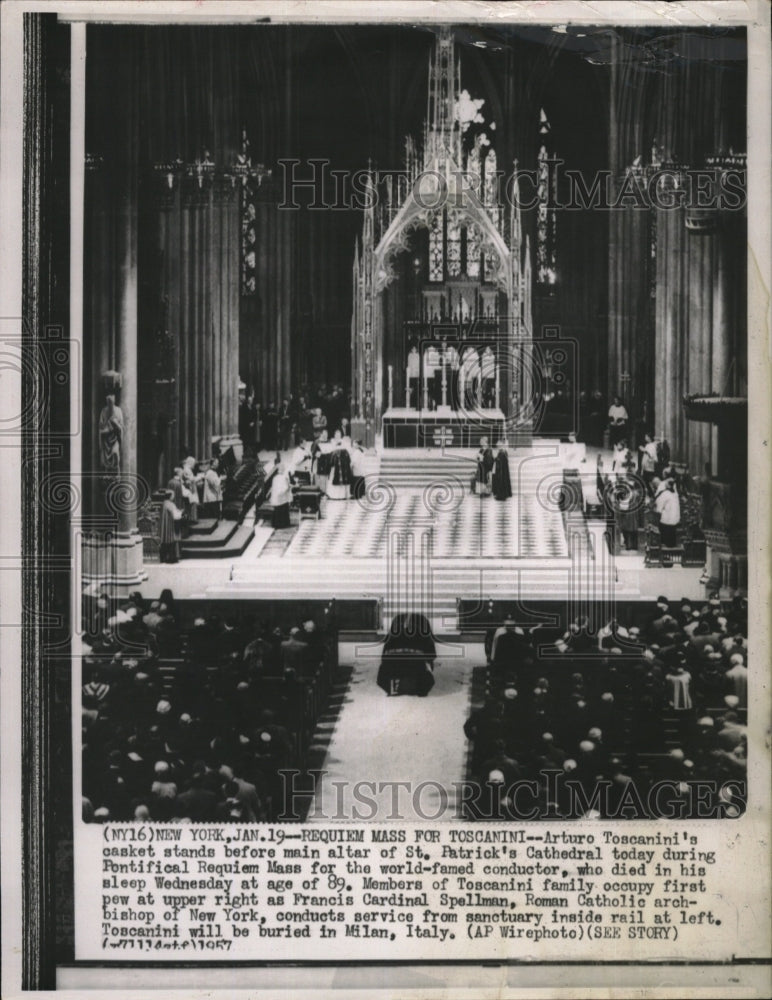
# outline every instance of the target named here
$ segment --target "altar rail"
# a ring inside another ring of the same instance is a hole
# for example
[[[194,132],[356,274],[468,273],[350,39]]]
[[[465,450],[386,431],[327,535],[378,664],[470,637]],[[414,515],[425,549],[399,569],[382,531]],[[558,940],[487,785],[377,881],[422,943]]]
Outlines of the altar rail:
[[[563,632],[578,615],[587,615],[593,629],[605,626],[613,615],[626,628],[633,626],[641,627],[656,614],[656,601],[617,600],[611,605],[600,602],[578,602],[554,601],[534,599],[519,605],[516,600],[498,599],[458,599],[457,604],[459,631],[463,633],[483,633],[489,629],[501,626],[509,614],[514,617],[516,625],[524,629],[540,625]],[[693,606],[700,606],[706,602],[706,597],[698,595],[692,598]],[[670,598],[671,614],[683,595]]]
[[[212,614],[234,618],[238,623],[247,620],[268,621],[285,630],[305,620],[314,620],[320,627],[329,626],[344,631],[365,632],[381,629],[381,603],[379,599],[336,599],[332,600],[305,598],[287,599],[262,599],[234,597],[230,599],[174,599],[174,608],[178,628],[188,628],[196,617],[206,617]],[[83,600],[84,637],[87,641],[94,634],[90,624],[96,617],[96,598],[86,596]],[[113,615],[123,598],[108,599],[108,615]],[[156,599],[145,596],[146,601]]]

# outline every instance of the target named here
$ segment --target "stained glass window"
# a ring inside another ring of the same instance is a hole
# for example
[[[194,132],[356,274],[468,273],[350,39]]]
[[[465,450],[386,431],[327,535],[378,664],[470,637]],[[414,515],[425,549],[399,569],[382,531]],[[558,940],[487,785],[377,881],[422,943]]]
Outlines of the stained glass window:
[[[444,260],[443,217],[442,213],[438,213],[433,220],[429,232],[429,282],[442,282],[444,278]]]
[[[556,258],[556,214],[557,176],[549,161],[555,159],[548,147],[549,122],[543,108],[541,112],[540,134],[542,139],[538,155],[537,182],[537,197],[538,201],[536,234],[537,238],[536,260],[537,282],[541,285],[553,285],[557,279]]]
[[[478,137],[473,147],[470,151],[467,158],[467,173],[466,184],[469,189],[473,190],[480,196],[482,196],[482,165],[480,155],[480,142]]]
[[[497,161],[495,150],[490,147],[484,161],[484,189],[483,200],[489,215],[497,229],[500,229],[501,213],[498,194]]]
[[[476,226],[472,225],[466,228],[466,269],[467,273],[470,278],[478,278],[480,274],[481,244],[481,238],[479,229]]]
[[[446,256],[448,277],[458,277],[461,272],[461,227],[457,221],[448,217],[447,226],[447,243]]]
[[[657,232],[657,212],[649,212],[649,291],[650,297],[654,298],[656,294]]]
[[[248,297],[256,294],[256,259],[255,248],[257,235],[256,230],[256,193],[255,186],[249,182],[248,176],[242,179],[242,214],[241,219],[242,225],[241,264],[241,294]],[[251,165],[250,145],[246,131],[242,131],[242,149],[238,161],[246,167]]]

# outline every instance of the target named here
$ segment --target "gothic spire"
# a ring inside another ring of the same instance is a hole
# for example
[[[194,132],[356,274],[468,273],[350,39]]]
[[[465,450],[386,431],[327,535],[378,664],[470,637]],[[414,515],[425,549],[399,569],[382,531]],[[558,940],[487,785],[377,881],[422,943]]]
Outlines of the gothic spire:
[[[427,112],[425,163],[426,169],[435,169],[450,162],[461,165],[461,132],[456,113],[456,107],[460,92],[460,60],[456,60],[455,47],[450,26],[444,24],[440,29],[430,61]]]

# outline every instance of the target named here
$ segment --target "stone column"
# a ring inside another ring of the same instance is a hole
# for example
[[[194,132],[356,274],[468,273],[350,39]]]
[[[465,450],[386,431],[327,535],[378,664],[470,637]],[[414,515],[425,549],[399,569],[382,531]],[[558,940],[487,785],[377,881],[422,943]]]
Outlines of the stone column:
[[[730,324],[731,306],[730,265],[727,259],[727,235],[724,230],[719,216],[712,260],[712,331],[711,354],[711,390],[720,394],[731,394],[732,378],[732,353]],[[711,475],[718,475],[719,434],[717,425],[711,428]]]
[[[219,438],[221,452],[232,446],[238,460],[243,456],[243,446],[238,433],[239,337],[240,242],[241,234],[238,191],[227,178],[216,183],[213,191],[210,293],[214,342],[212,346],[213,361],[212,436]]]
[[[687,209],[685,218],[688,259],[688,313],[685,331],[685,368],[687,376],[684,392],[707,394],[711,392],[713,372],[712,364],[714,281],[714,260],[716,220],[715,212],[694,219]],[[701,475],[705,464],[711,460],[711,427],[707,423],[689,422],[684,429],[684,437],[674,457],[684,456],[694,474]]]
[[[651,346],[648,332],[650,319],[649,282],[649,232],[650,214],[648,209],[631,205],[611,211],[609,258],[609,338],[607,394],[610,401],[616,393],[621,395],[630,415],[629,436],[633,432],[636,419],[641,416],[644,399],[648,399],[651,391]],[[621,380],[622,374],[630,374],[630,380],[627,384]]]
[[[687,290],[685,286],[686,262],[686,234],[683,211],[679,209],[658,209],[657,214],[657,274],[655,316],[655,376],[654,429],[657,434],[668,440],[674,457],[680,455],[686,432],[686,423],[681,398],[686,382],[684,367],[688,361],[686,354]]]
[[[101,204],[86,205],[86,212],[103,210],[109,222],[100,230],[90,248],[95,257],[104,255],[95,274],[86,269],[86,299],[90,302],[88,333],[92,369],[85,375],[90,380],[93,401],[86,428],[92,439],[91,466],[85,470],[94,485],[92,515],[105,525],[83,539],[83,582],[102,584],[116,594],[125,594],[144,579],[142,539],[137,529],[137,509],[150,494],[150,486],[137,473],[137,323],[138,89],[136,40],[127,38],[115,68],[115,93],[120,95],[120,106],[115,108],[105,149],[105,175],[94,193]],[[122,428],[114,463],[107,468],[102,461],[99,422],[108,395],[114,396],[121,413]],[[77,234],[83,231],[83,218],[71,220],[71,253],[82,252]],[[72,87],[72,120],[83,115],[83,110],[73,102],[85,100],[85,88]],[[72,177],[85,168],[85,150],[73,150]]]
[[[160,282],[162,299],[168,303],[169,330],[177,345],[177,376],[178,398],[175,452],[170,458],[172,467],[181,458],[180,450],[201,459],[210,457],[214,440],[219,441],[222,451],[232,446],[238,460],[243,455],[238,430],[240,231],[237,189],[225,177],[199,184],[197,179],[184,179],[181,192],[169,193],[159,211],[159,243],[163,267]]]

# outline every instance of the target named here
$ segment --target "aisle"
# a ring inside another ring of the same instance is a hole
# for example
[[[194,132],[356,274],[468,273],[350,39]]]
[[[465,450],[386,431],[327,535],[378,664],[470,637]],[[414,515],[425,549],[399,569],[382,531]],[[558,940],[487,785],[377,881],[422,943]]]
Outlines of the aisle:
[[[457,820],[455,783],[464,780],[467,749],[462,727],[470,711],[470,686],[473,667],[482,661],[482,644],[439,644],[434,687],[427,697],[389,697],[375,684],[380,658],[380,646],[374,646],[369,656],[363,643],[341,645],[340,664],[353,664],[351,680],[329,740],[328,751],[322,767],[326,772],[318,785],[314,808],[308,818],[310,822],[336,819],[420,821],[424,819]],[[390,784],[376,793],[372,784],[407,782],[407,789]],[[377,799],[377,807],[357,799],[357,782],[369,783],[358,788],[360,799]],[[354,808],[359,809],[359,817],[351,815]]]

